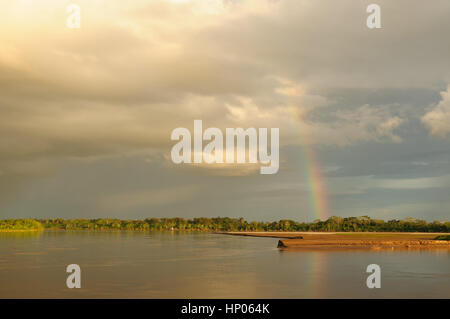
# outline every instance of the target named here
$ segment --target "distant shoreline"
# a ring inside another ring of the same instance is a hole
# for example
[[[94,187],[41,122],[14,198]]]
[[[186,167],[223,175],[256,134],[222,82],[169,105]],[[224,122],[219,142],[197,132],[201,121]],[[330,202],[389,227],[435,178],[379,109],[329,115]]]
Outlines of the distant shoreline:
[[[247,221],[243,218],[217,217],[199,217],[187,219],[178,217],[164,218],[127,219],[107,218],[101,218],[87,219],[83,218],[73,219],[56,218],[38,219],[0,219],[0,229],[10,230],[47,229],[82,230],[130,230],[147,231],[151,230],[184,231],[217,232],[415,232],[450,233],[450,221],[437,221],[429,222],[409,218],[405,220],[393,220],[385,221],[371,218],[367,216],[353,217],[339,217],[333,216],[324,221],[318,220],[310,223],[284,219],[276,221]]]

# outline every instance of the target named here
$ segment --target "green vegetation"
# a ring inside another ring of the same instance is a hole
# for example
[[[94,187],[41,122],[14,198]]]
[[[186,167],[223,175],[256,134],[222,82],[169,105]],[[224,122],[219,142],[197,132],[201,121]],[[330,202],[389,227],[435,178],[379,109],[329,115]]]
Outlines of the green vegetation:
[[[433,239],[438,240],[445,240],[449,241],[450,239],[450,235],[440,235],[435,238]]]
[[[337,232],[441,232],[446,233],[450,232],[450,222],[429,222],[409,218],[405,220],[396,220],[384,221],[363,216],[361,217],[331,217],[325,221],[315,221],[311,223],[303,223],[290,220],[283,220],[272,222],[248,222],[241,218],[195,218],[191,219],[175,218],[151,218],[143,220],[97,219],[44,219],[32,220],[28,219],[6,220],[0,220],[0,229],[19,230],[32,230],[41,228],[50,229],[77,230],[137,230],[141,231],[158,230],[207,231],[314,231]]]
[[[43,230],[43,226],[39,221],[31,219],[8,219],[6,220],[0,220],[0,232],[24,231],[38,231]]]

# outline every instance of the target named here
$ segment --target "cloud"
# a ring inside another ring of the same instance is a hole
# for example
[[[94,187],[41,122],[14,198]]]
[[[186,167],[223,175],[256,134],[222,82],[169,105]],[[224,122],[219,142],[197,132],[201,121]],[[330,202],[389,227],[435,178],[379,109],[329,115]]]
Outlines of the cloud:
[[[378,125],[377,129],[377,133],[381,136],[387,136],[391,138],[393,142],[400,142],[403,140],[398,136],[393,134],[393,131],[398,127],[404,122],[404,120],[400,118],[395,116],[396,117],[391,117],[389,118],[385,121]]]
[[[1,160],[20,161],[47,158],[85,157],[115,154],[139,149],[168,147],[170,129],[191,125],[193,119],[200,117],[211,126],[220,127],[240,126],[279,127],[283,129],[281,144],[310,143],[314,144],[341,145],[367,141],[401,141],[394,131],[404,122],[403,118],[362,105],[355,111],[334,111],[326,108],[331,102],[328,97],[314,92],[317,88],[407,86],[428,85],[446,77],[448,48],[438,33],[449,21],[442,13],[450,6],[443,0],[427,9],[427,15],[409,5],[406,16],[394,14],[400,4],[382,3],[384,24],[391,32],[369,33],[362,22],[366,13],[348,0],[338,4],[334,1],[314,3],[308,0],[294,1],[136,1],[131,4],[111,3],[107,1],[80,1],[83,17],[81,30],[70,30],[65,27],[67,1],[46,0],[39,2],[39,15],[32,9],[37,3],[23,5],[10,1],[3,2],[0,8],[9,15],[1,20],[0,83],[0,104]],[[418,47],[409,39],[415,37],[419,29],[425,43]],[[322,121],[312,115],[319,111],[330,115],[328,120]],[[405,16],[428,23],[408,25]],[[422,76],[411,77],[411,64]],[[389,56],[378,49],[390,45]],[[398,44],[397,38],[406,39]]]
[[[449,176],[441,176],[443,177],[425,178],[399,179],[383,179],[376,181],[375,185],[380,188],[391,189],[420,189],[437,188],[444,187],[449,184]]]
[[[350,195],[363,194],[377,189],[392,190],[423,190],[440,188],[444,188],[444,189],[450,185],[450,175],[446,175],[437,177],[415,178],[400,178],[396,179],[382,178],[378,178],[375,176],[370,175],[370,176],[344,177],[334,177],[330,179],[330,193],[334,195]]]
[[[450,132],[450,85],[445,92],[441,92],[442,99],[432,110],[425,114],[422,118],[422,123],[429,129],[431,134],[438,137],[443,138],[447,137]]]
[[[391,105],[379,106],[374,106],[367,104],[354,108],[333,110],[328,112],[327,121],[306,121],[306,129],[314,144],[320,144],[344,146],[364,142],[401,142],[401,138],[393,132],[406,120],[392,114],[396,111]]]
[[[130,191],[116,194],[109,194],[98,199],[98,209],[110,212],[115,212],[119,211],[126,212],[127,210],[140,209],[147,207],[157,207],[186,202],[192,200],[199,192],[200,188],[189,184],[189,186],[183,186],[167,188],[149,189],[140,189],[134,192]]]
[[[450,1],[436,0],[430,6],[412,5],[410,0],[381,0],[383,29],[369,31],[365,25],[367,0],[357,5],[351,0],[333,1],[290,0],[280,1],[244,0],[240,1],[198,0],[187,1],[145,0],[122,2],[79,0],[82,11],[81,30],[66,29],[68,0],[1,1],[0,38],[0,195],[2,203],[26,186],[31,179],[58,174],[61,164],[73,159],[94,161],[144,152],[166,153],[171,147],[170,132],[177,127],[192,128],[194,119],[202,119],[205,127],[280,127],[280,146],[308,144],[323,147],[345,147],[365,143],[402,143],[407,137],[403,130],[423,115],[424,106],[413,107],[419,115],[400,111],[396,101],[372,101],[369,91],[385,96],[385,90],[436,90],[440,83],[450,83],[450,43],[445,41],[450,24],[448,17]],[[449,133],[449,92],[442,93],[442,101],[421,119],[433,135],[444,137]],[[199,167],[205,174],[254,176],[256,165],[238,168],[215,166]],[[331,91],[349,94],[359,102],[351,103],[349,98],[341,100]],[[142,197],[127,195],[138,203],[147,203]],[[161,162],[168,160],[162,156],[154,160]],[[159,199],[149,194],[156,204]]]

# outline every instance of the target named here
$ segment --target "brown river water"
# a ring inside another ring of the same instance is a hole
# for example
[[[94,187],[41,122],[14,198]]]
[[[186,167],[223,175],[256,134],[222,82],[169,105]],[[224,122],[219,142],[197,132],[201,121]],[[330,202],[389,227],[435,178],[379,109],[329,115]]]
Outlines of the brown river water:
[[[450,254],[448,250],[411,250],[391,251],[387,250],[319,251],[282,251],[276,248],[279,239],[232,236],[202,233],[154,232],[118,232],[46,231],[39,233],[0,233],[0,298],[450,298]],[[81,268],[81,289],[69,289],[66,285],[66,267],[70,264],[78,264]],[[370,264],[378,264],[381,268],[381,288],[369,289],[366,285],[366,267]]]

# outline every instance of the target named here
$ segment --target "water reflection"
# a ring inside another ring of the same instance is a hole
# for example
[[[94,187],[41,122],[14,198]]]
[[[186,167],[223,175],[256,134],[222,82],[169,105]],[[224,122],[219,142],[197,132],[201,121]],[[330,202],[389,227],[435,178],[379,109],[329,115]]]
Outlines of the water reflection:
[[[16,231],[12,232],[0,232],[0,240],[5,240],[12,239],[10,240],[25,239],[34,239],[34,238],[42,236],[44,233],[44,231]]]

